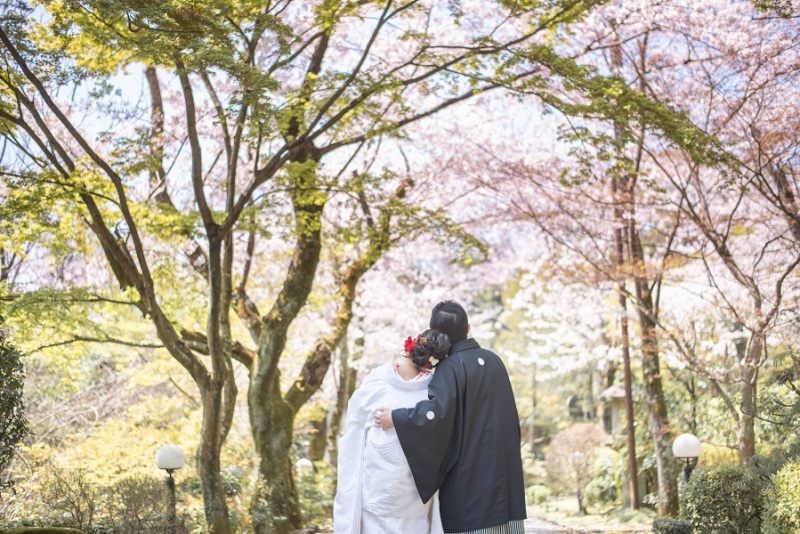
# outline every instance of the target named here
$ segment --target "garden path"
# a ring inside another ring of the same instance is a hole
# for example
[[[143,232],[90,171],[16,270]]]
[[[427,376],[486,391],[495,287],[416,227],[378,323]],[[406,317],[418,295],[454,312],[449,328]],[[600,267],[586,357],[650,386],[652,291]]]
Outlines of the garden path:
[[[563,527],[537,518],[528,518],[525,523],[525,534],[542,534],[561,533],[565,533],[566,531]]]

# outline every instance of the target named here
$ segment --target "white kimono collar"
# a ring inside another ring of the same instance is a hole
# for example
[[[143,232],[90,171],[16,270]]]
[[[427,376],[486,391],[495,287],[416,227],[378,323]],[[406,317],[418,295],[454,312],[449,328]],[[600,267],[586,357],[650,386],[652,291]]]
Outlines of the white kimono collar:
[[[387,365],[385,374],[384,375],[384,380],[391,386],[398,389],[409,391],[427,389],[429,383],[432,377],[432,373],[428,373],[424,378],[410,381],[406,381],[396,374],[392,365]]]

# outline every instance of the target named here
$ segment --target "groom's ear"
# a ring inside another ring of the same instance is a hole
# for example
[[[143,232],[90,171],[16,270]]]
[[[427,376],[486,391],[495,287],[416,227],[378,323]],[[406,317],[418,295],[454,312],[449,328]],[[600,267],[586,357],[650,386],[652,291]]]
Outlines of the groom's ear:
[[[471,329],[471,324],[468,323],[467,326],[467,334],[469,334]]]

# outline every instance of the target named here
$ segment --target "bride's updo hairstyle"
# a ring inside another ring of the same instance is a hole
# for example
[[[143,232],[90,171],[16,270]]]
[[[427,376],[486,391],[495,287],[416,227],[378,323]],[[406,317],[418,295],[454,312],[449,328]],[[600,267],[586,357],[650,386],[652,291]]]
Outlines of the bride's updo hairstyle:
[[[448,336],[434,329],[429,329],[422,333],[409,352],[408,356],[412,361],[418,370],[429,368],[429,361],[431,357],[440,360],[447,357],[451,344]]]

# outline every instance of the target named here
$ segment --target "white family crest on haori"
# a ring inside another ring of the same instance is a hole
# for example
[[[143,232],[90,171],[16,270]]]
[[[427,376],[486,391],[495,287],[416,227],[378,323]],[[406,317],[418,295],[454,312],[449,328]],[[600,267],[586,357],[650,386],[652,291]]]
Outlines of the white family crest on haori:
[[[386,431],[374,425],[375,411],[381,407],[395,408],[410,407],[427,398],[427,387],[432,375],[428,373],[408,381],[402,379],[395,371],[392,365],[388,364],[376,368],[366,376],[361,386],[353,395],[348,405],[345,433],[339,441],[337,493],[334,502],[334,534],[443,534],[437,496],[424,504],[419,495],[407,461],[394,429]]]

